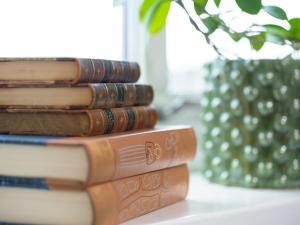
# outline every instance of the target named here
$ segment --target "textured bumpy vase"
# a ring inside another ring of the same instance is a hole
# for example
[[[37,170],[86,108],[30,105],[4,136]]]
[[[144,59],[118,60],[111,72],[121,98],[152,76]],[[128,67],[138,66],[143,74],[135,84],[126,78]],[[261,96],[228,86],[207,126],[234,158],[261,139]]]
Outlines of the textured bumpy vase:
[[[205,70],[206,89],[202,98],[202,119],[201,146],[203,157],[203,173],[210,181],[230,185],[263,188],[291,188],[300,187],[300,61],[290,59],[286,60],[264,60],[248,61],[240,60],[234,61],[218,60],[206,65]]]

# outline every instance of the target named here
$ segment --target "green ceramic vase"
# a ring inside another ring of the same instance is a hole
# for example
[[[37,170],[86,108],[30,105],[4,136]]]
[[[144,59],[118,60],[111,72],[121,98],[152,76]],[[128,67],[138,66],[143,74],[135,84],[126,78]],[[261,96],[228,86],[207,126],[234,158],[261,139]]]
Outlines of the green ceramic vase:
[[[300,187],[300,61],[291,59],[283,60],[257,60],[253,61],[237,60],[233,61],[217,60],[205,66],[205,75],[206,89],[202,97],[202,108],[201,117],[202,123],[201,142],[200,146],[203,154],[202,170],[204,174],[210,181],[228,185],[263,188],[293,188]]]

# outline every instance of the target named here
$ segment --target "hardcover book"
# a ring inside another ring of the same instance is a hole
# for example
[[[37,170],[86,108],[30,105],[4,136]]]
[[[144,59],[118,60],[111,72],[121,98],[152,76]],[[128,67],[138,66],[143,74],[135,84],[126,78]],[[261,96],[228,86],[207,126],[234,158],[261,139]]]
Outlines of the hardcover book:
[[[4,85],[0,86],[0,108],[43,108],[50,109],[54,108],[59,109],[86,109],[107,108],[146,105],[149,105],[153,99],[153,88],[149,85],[128,84],[118,83],[108,83],[106,84],[95,84],[65,85]]]
[[[116,108],[108,109],[74,110],[59,110],[25,109],[10,109],[0,110],[0,133],[17,134],[50,135],[57,136],[89,136],[134,130],[150,128],[153,128],[157,121],[158,115],[154,108],[141,106],[135,107]]]
[[[15,83],[42,83],[46,84],[61,83],[69,84],[86,83],[132,83],[137,81],[140,76],[140,69],[138,64],[133,62],[118,61],[98,59],[76,58],[0,58],[0,84]]]
[[[0,223],[25,224],[50,224],[63,225],[67,224],[78,225],[115,225],[144,214],[184,199],[188,191],[188,170],[186,165],[174,167],[144,174],[121,179],[89,187],[83,191],[78,191],[62,190],[58,189],[54,190],[47,187],[28,186],[22,187],[22,181],[18,188],[14,187],[0,185]],[[18,184],[18,179],[15,179],[15,183]]]
[[[35,179],[37,184],[44,187],[54,188],[60,186],[81,189],[87,186],[162,169],[179,165],[189,162],[195,157],[196,149],[196,138],[193,128],[189,127],[169,127],[164,128],[148,130],[127,132],[113,135],[107,135],[95,137],[80,137],[64,138],[37,136],[0,135],[0,186],[5,179],[11,186],[14,180],[10,177],[17,177],[19,182],[23,180],[23,187],[31,179]]]

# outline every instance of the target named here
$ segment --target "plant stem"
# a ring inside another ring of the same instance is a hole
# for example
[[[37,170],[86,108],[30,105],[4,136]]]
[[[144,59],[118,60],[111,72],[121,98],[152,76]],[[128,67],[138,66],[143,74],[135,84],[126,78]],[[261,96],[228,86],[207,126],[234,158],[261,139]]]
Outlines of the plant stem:
[[[179,6],[183,8],[183,9],[186,13],[189,18],[189,19],[191,23],[195,28],[195,29],[203,35],[206,41],[209,45],[213,47],[214,51],[215,50],[219,57],[224,58],[226,58],[221,52],[219,49],[212,41],[209,37],[209,35],[200,29],[196,22],[190,15],[183,3],[182,0],[179,0],[175,1]]]

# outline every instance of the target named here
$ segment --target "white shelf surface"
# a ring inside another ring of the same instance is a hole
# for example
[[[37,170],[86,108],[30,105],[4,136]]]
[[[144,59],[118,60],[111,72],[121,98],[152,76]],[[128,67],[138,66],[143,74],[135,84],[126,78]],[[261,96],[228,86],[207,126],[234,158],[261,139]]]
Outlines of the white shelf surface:
[[[123,225],[203,225],[291,225],[300,225],[300,189],[296,190],[274,190],[252,189],[233,187],[228,187],[215,184],[211,184],[198,175],[192,175],[191,177],[189,194],[186,200],[153,212],[122,224]]]

